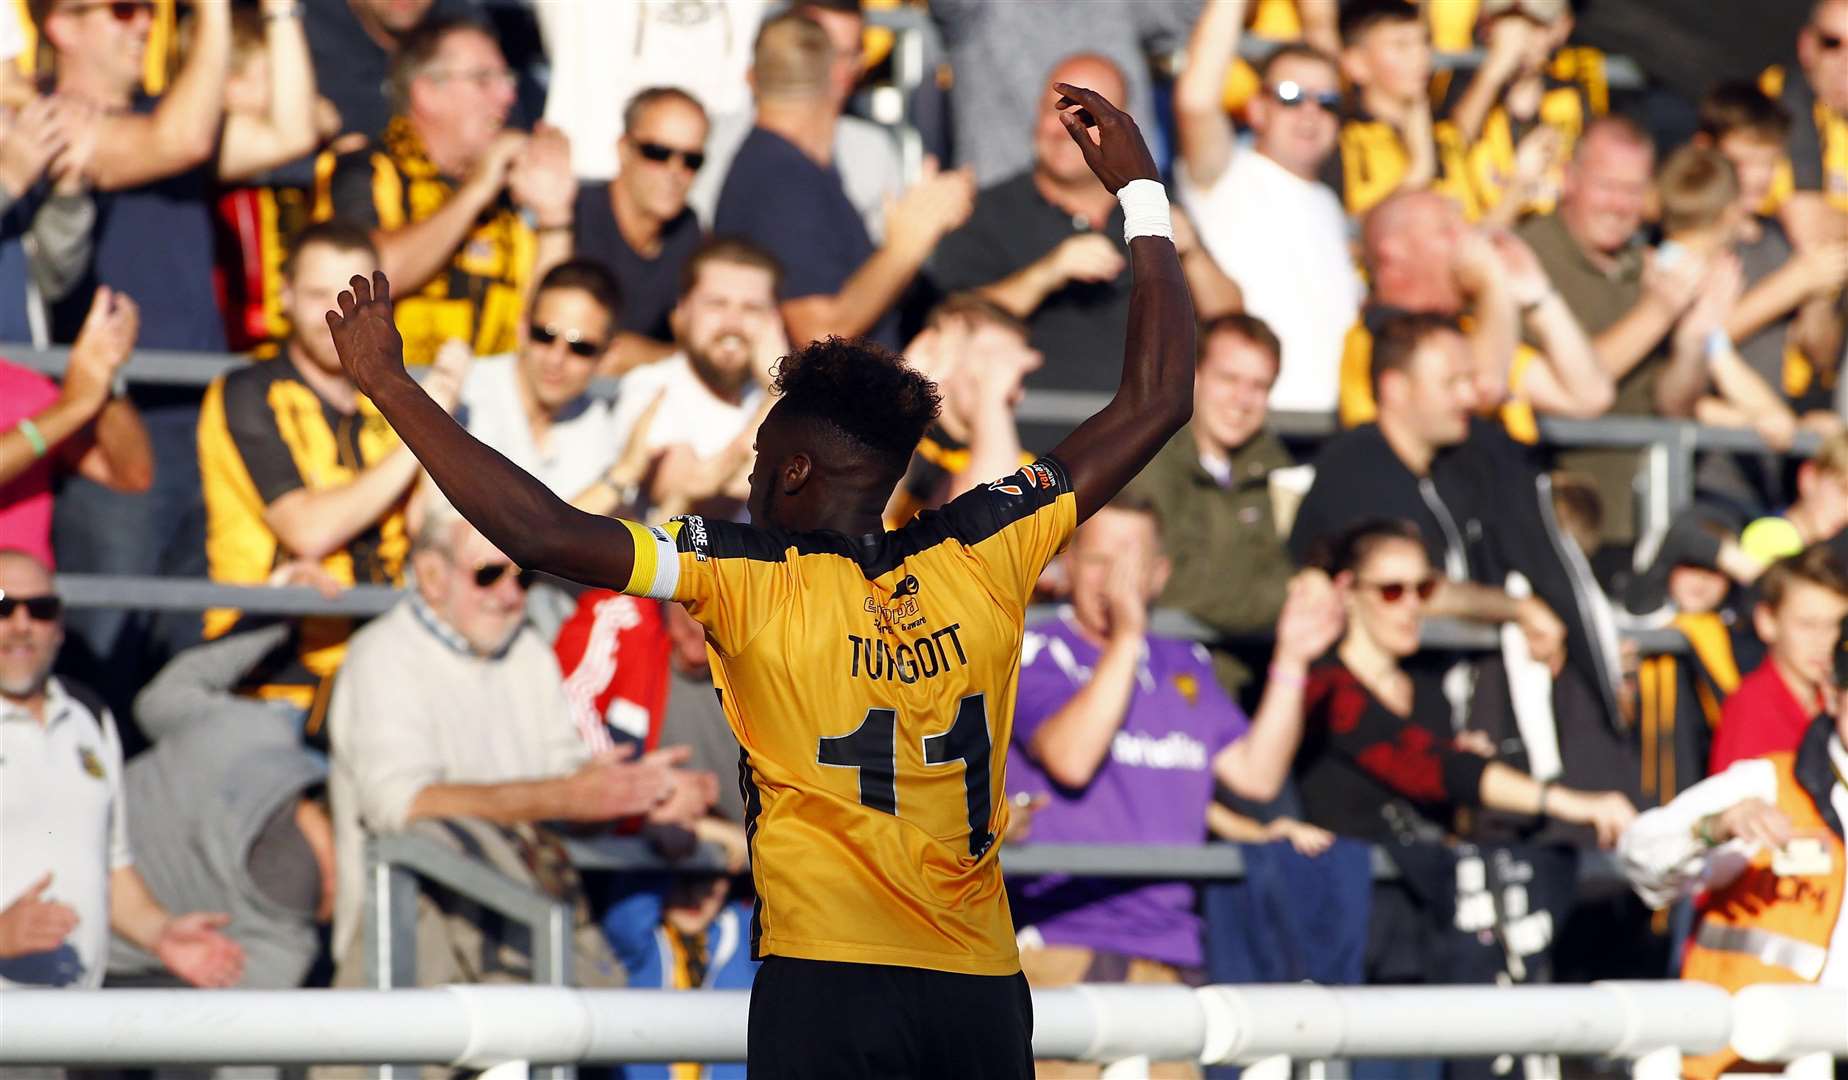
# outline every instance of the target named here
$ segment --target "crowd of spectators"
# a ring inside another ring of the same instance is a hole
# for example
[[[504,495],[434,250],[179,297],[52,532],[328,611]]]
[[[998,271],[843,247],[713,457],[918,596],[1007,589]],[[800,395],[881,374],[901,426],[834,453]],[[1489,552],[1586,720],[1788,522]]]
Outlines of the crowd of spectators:
[[[928,77],[896,87],[893,35],[854,0],[0,0],[0,341],[69,350],[58,365],[0,362],[0,986],[361,984],[365,838],[408,829],[575,905],[580,979],[684,989],[749,983],[747,810],[728,782],[736,760],[698,629],[677,606],[533,578],[462,521],[339,365],[323,317],[353,275],[388,274],[407,354],[429,393],[475,435],[590,514],[739,517],[776,358],[829,334],[901,346],[944,402],[885,516],[894,526],[1030,462],[1088,411],[1054,408],[1116,387],[1132,289],[1121,212],[1061,126],[1049,84],[1069,81],[1125,103],[1168,165],[1180,262],[1201,324],[1193,420],[1121,498],[1086,524],[1039,586],[1052,611],[1026,635],[1008,774],[1010,843],[1246,844],[1246,879],[1207,886],[1049,877],[1011,881],[1027,976],[1039,987],[1087,981],[1515,982],[1674,974],[1685,935],[1647,913],[1691,894],[1691,862],[1726,844],[1788,845],[1791,821],[1821,814],[1842,883],[1840,811],[1793,796],[1832,736],[1848,593],[1848,0],[1808,0],[1723,43],[1723,74],[1692,90],[1671,58],[1636,54],[1642,83],[1622,83],[1600,43],[1637,41],[1565,0],[933,0],[905,4]],[[403,592],[376,619],[68,605],[53,572]],[[419,908],[420,981],[525,978],[524,944],[462,901],[436,896]],[[1745,434],[1706,442],[1689,476],[1669,475],[1623,438],[1553,446],[1549,418],[1614,432],[1622,417],[1689,420]],[[642,837],[667,859],[715,851],[723,870],[579,879],[558,825]],[[240,355],[205,386],[129,376],[142,350]],[[1493,638],[1489,648],[1427,648],[1420,641],[1459,622]],[[1628,630],[1674,628],[1689,648],[1639,654]],[[1689,965],[1711,977],[1719,947],[1698,932]],[[1196,641],[1157,632],[1162,611],[1186,616]],[[1398,875],[1374,883],[1368,845],[1386,849]],[[1693,820],[1699,852],[1662,839]],[[1638,898],[1600,864],[1638,875]]]

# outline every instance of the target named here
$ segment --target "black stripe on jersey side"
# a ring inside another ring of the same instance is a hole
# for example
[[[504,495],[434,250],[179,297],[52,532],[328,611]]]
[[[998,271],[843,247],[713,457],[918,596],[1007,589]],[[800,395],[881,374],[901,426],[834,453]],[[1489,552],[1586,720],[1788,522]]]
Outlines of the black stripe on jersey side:
[[[752,860],[756,859],[754,843],[762,808],[760,794],[752,778],[749,753],[741,747],[738,770],[739,789],[744,801],[745,817],[744,827],[747,840],[747,849]],[[755,961],[762,960],[759,946],[762,934],[762,917],[763,907],[762,888],[756,888],[754,893],[750,932],[751,959]]]
[[[829,530],[800,533],[696,517],[676,518],[683,524],[676,537],[676,550],[705,558],[739,558],[775,562],[785,561],[791,549],[798,555],[835,555],[855,562],[869,580],[894,570],[904,559],[950,540],[970,546],[990,538],[1009,526],[1038,512],[1072,490],[1067,472],[1057,459],[1048,454],[1017,472],[988,484],[977,486],[940,509],[923,511],[899,530],[854,539]]]

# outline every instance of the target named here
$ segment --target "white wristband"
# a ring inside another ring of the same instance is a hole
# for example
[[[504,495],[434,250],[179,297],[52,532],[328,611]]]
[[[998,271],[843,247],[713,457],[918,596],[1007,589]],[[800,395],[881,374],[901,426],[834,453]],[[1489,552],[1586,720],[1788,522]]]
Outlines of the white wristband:
[[[1116,195],[1124,212],[1124,237],[1126,244],[1139,236],[1158,236],[1172,240],[1173,232],[1169,203],[1163,185],[1153,179],[1135,179],[1124,185]]]
[[[1735,347],[1728,334],[1723,328],[1715,327],[1709,331],[1704,342],[1704,361],[1711,366],[1717,359],[1725,354],[1733,351]]]

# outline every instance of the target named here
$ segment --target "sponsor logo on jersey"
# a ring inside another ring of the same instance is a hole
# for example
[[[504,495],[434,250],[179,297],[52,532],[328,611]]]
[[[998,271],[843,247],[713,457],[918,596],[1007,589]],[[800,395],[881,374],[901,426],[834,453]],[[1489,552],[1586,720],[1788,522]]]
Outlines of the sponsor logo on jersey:
[[[924,624],[918,597],[921,586],[915,575],[906,574],[894,587],[890,602],[882,604],[874,597],[868,596],[863,599],[863,611],[874,616],[873,620],[875,632],[893,632],[900,629],[909,630],[917,628]]]
[[[1055,479],[1051,468],[1043,463],[1035,462],[1029,465],[1024,466],[1017,472],[987,485],[991,491],[1012,497],[1020,497],[1030,488],[1051,491],[1055,486]]]
[[[692,551],[699,562],[707,561],[709,554],[709,536],[702,517],[695,515],[688,515],[674,519],[682,522]]]
[[[1207,768],[1207,752],[1204,744],[1182,732],[1173,732],[1158,738],[1146,734],[1119,731],[1111,743],[1111,760],[1125,766],[1157,769],[1198,771]]]

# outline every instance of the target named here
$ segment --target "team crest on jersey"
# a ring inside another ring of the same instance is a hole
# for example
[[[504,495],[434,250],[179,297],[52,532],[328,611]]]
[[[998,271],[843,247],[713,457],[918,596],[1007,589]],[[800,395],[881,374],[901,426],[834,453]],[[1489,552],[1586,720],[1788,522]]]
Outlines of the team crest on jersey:
[[[1174,676],[1174,682],[1176,689],[1190,707],[1197,704],[1199,693],[1199,683],[1195,676],[1183,673]]]
[[[93,778],[101,780],[105,778],[105,770],[101,760],[94,750],[89,747],[85,746],[78,749],[79,762],[84,771]]]

